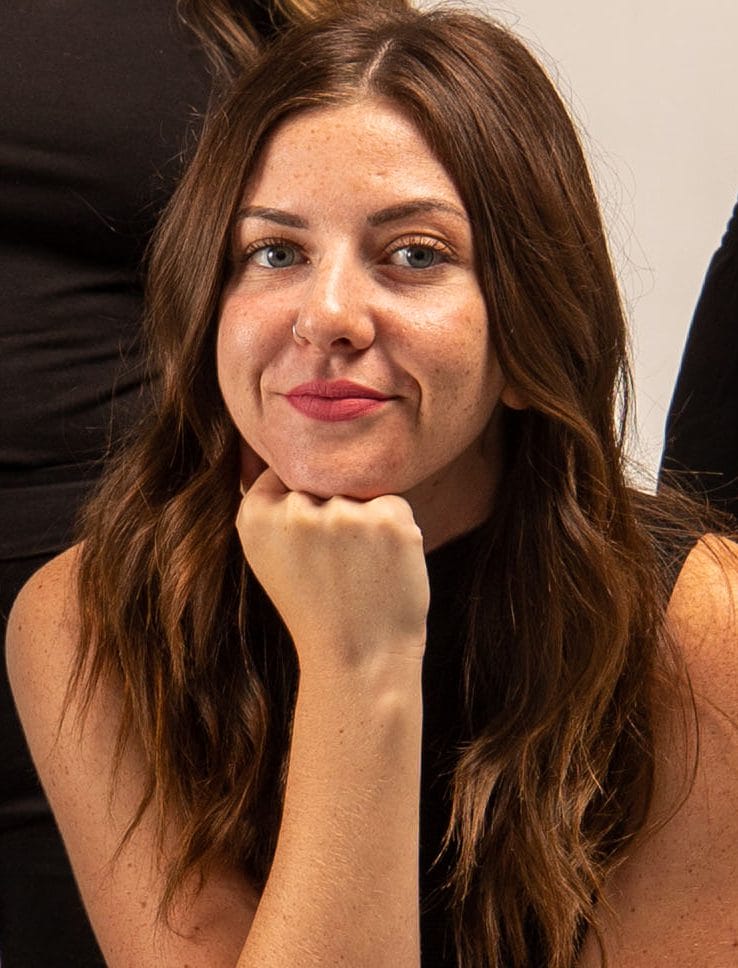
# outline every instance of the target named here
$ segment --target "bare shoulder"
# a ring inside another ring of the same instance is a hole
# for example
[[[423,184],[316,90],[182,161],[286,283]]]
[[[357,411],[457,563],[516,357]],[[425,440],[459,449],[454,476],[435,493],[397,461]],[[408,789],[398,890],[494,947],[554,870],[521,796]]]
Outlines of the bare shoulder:
[[[667,706],[656,725],[656,768],[654,798],[649,828],[612,878],[605,895],[611,911],[601,904],[601,926],[610,964],[632,968],[727,968],[738,964],[738,718],[738,545],[711,535],[699,541],[690,554],[677,581],[667,613],[667,625],[690,682],[694,703],[694,716],[675,691],[671,714]],[[588,937],[581,961],[582,968],[600,964],[595,943]]]
[[[26,707],[33,706],[37,718],[51,719],[55,712],[60,714],[75,655],[79,631],[76,583],[80,547],[76,546],[47,563],[26,582],[15,601],[8,620],[6,650],[9,678],[24,726],[28,729]]]
[[[147,810],[130,837],[125,836],[145,794],[148,771],[142,742],[132,734],[120,759],[115,758],[122,715],[122,682],[101,681],[81,716],[77,690],[69,690],[80,632],[77,585],[79,547],[51,561],[27,582],[13,606],[8,627],[8,666],[14,695],[33,759],[61,832],[87,911],[110,968],[135,964],[141,968],[158,968],[186,964],[196,968],[235,965],[258,902],[257,894],[238,871],[225,867],[212,871],[193,892],[169,929],[156,918],[167,866],[167,845],[161,852],[152,810]]]
[[[686,665],[697,699],[718,705],[728,717],[738,715],[738,544],[726,538],[710,535],[699,541],[688,557],[674,589],[667,613],[667,622]]]
[[[738,593],[738,543],[726,537],[712,534],[704,537],[697,542],[687,558],[678,578],[669,606],[670,616],[684,623],[702,614],[705,606],[721,602],[724,607],[734,602]],[[703,614],[701,618],[718,617]]]

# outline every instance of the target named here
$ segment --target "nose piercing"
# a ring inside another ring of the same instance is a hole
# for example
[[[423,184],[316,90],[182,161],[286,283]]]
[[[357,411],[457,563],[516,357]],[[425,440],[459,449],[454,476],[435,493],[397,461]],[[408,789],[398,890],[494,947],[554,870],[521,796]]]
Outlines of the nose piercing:
[[[307,338],[301,335],[297,330],[297,323],[293,321],[292,328],[292,334],[294,339],[296,343],[301,344],[308,342]]]

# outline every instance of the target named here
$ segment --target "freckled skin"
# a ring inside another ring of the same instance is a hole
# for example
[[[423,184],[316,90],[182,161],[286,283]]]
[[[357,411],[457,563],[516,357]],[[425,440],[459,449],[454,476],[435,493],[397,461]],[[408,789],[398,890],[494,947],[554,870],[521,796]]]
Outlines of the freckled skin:
[[[250,215],[239,220],[233,236],[237,267],[222,297],[218,344],[218,375],[225,401],[244,440],[290,489],[309,492],[321,498],[342,495],[364,500],[384,494],[404,494],[419,518],[484,516],[491,500],[496,460],[495,410],[508,390],[490,346],[486,308],[474,270],[473,238],[464,206],[449,176],[412,125],[390,106],[375,100],[303,113],[277,129],[244,196],[243,207],[277,210],[290,216]],[[378,389],[393,399],[360,419],[329,423],[311,419],[290,406],[285,393],[306,381],[341,379]],[[377,219],[377,213],[430,198],[435,204],[399,217]],[[475,521],[447,521],[451,532]],[[267,247],[281,245],[273,266]],[[302,339],[293,338],[293,323]]]

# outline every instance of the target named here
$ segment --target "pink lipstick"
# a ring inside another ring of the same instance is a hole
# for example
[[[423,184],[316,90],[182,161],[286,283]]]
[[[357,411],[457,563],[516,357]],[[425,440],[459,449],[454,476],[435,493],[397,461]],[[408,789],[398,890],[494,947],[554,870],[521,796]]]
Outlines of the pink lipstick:
[[[391,397],[374,389],[347,380],[335,381],[311,381],[292,388],[286,395],[288,402],[301,413],[313,419],[330,422],[350,420],[358,418],[381,408]]]

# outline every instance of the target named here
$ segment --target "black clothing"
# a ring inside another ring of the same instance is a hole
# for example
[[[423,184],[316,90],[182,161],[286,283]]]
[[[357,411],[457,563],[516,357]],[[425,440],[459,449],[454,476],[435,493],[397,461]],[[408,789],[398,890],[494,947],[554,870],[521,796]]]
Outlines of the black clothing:
[[[4,95],[0,123],[0,213],[2,217],[0,241],[0,410],[4,427],[0,441],[0,471],[4,497],[0,511],[0,554],[6,558],[61,550],[69,540],[69,505],[79,503],[88,481],[97,475],[96,462],[140,406],[141,366],[139,338],[141,295],[140,265],[146,240],[179,172],[187,132],[206,103],[210,86],[203,57],[193,37],[177,24],[174,0],[127,0],[126,5],[87,1],[70,14],[70,4],[5,0],[0,7],[0,89]]]
[[[183,150],[190,144],[210,91],[210,76],[197,41],[177,20],[175,0],[52,2],[48,0],[4,0],[0,6],[0,456],[0,637],[14,596],[30,574],[71,542],[71,524],[103,457],[143,404],[139,319],[141,310],[140,262],[150,232],[179,175]],[[2,660],[0,670],[0,946],[3,968],[86,968],[103,964],[82,910],[59,836],[40,789],[16,718]]]
[[[661,476],[705,496],[713,506],[738,516],[738,205],[737,203],[721,244],[711,261],[692,322],[666,424],[664,455],[662,459]]]
[[[451,871],[445,857],[435,864],[449,823],[451,805],[449,781],[459,747],[464,738],[461,725],[464,721],[463,676],[464,636],[469,590],[485,528],[481,527],[457,538],[430,553],[426,558],[431,592],[423,670],[423,731],[421,777],[420,832],[421,968],[457,968],[451,919],[443,884]],[[545,968],[545,960],[536,934],[531,930],[529,939],[529,968]]]
[[[442,862],[433,867],[450,819],[449,780],[461,734],[463,699],[462,693],[463,641],[468,590],[483,532],[479,527],[433,551],[426,557],[431,593],[427,639],[423,670],[423,732],[420,819],[421,968],[456,968],[450,916],[444,905],[442,885],[449,872],[448,865]],[[657,537],[659,555],[672,588],[695,541],[694,536],[673,534],[666,536],[660,531]],[[545,956],[535,932],[531,930],[529,939],[529,968],[546,968]]]
[[[427,638],[423,666],[423,727],[420,816],[420,875],[422,968],[455,968],[454,946],[448,913],[444,910],[442,886],[449,866],[444,863],[434,864],[449,822],[451,805],[448,793],[448,782],[454,763],[454,754],[461,738],[460,729],[463,708],[462,679],[463,645],[459,637],[467,607],[466,597],[480,535],[478,528],[433,551],[426,557],[431,595],[427,626]]]

